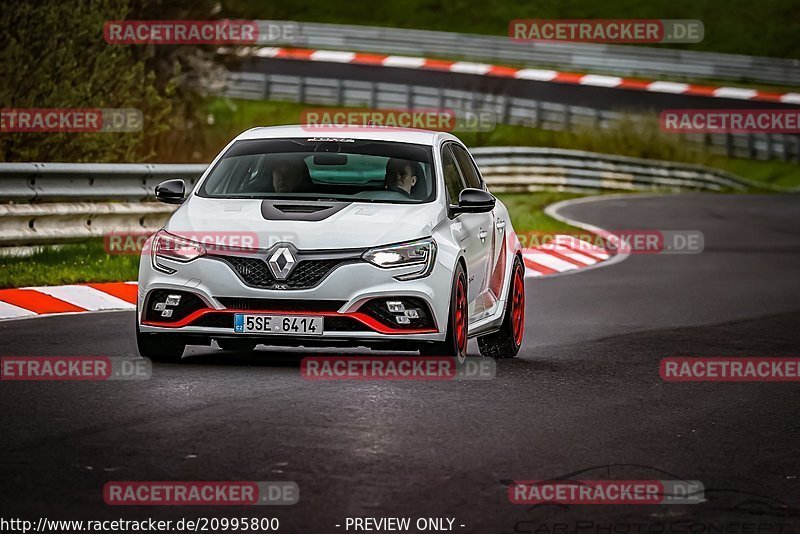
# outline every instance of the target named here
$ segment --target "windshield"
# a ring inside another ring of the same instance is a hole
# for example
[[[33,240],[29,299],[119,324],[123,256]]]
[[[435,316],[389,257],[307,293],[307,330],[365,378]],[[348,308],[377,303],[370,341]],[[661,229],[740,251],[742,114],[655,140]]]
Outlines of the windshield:
[[[330,139],[314,139],[249,140],[236,142],[222,157],[199,189],[198,196],[219,198],[286,198],[315,200],[322,199],[390,203],[419,203],[432,201],[435,197],[431,147],[415,144],[366,140]]]

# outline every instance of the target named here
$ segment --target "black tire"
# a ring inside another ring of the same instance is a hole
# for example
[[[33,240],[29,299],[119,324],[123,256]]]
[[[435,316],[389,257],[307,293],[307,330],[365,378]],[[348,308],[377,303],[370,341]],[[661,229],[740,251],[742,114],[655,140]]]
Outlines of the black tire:
[[[524,287],[524,276],[525,270],[524,265],[520,258],[516,257],[512,271],[510,286],[503,323],[498,331],[487,335],[478,337],[479,350],[482,356],[497,359],[506,359],[516,357],[520,349],[524,333],[525,300]]]
[[[244,339],[238,339],[222,338],[216,340],[221,349],[240,352],[250,352],[254,350],[258,343]]]
[[[468,310],[467,303],[467,295],[468,283],[462,265],[458,263],[454,275],[451,290],[450,311],[449,311],[446,341],[420,345],[419,350],[422,356],[438,356],[457,357],[462,361],[467,355]],[[460,337],[456,331],[456,324],[460,324],[462,331]],[[459,306],[461,310],[459,316]]]
[[[137,346],[140,356],[148,358],[155,361],[176,362],[180,360],[186,347],[186,343],[178,336],[170,334],[142,334],[137,323],[136,330],[136,334]]]

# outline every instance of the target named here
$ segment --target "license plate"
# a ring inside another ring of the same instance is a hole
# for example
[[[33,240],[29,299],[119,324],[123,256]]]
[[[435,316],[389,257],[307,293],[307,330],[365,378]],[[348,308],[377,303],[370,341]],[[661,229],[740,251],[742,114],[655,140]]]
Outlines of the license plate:
[[[235,314],[234,329],[235,333],[253,333],[299,335],[323,335],[323,316],[300,316]]]

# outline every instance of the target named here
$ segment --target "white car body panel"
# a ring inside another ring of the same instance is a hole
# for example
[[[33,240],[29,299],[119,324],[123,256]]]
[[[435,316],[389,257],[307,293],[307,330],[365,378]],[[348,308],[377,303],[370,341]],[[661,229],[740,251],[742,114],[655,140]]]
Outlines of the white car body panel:
[[[452,219],[448,218],[447,196],[442,173],[441,148],[444,142],[462,143],[448,133],[388,128],[311,132],[299,126],[253,128],[240,135],[221,152],[165,226],[166,231],[180,235],[220,231],[252,234],[263,251],[278,243],[290,243],[299,251],[334,251],[342,249],[366,249],[433,236],[437,246],[435,265],[427,277],[399,282],[395,276],[415,271],[414,267],[381,268],[364,261],[341,265],[329,273],[317,286],[305,289],[260,289],[246,284],[229,265],[218,259],[203,256],[185,264],[160,258],[159,263],[174,269],[176,273],[168,274],[154,269],[149,252],[143,253],[140,263],[137,322],[142,333],[163,333],[202,334],[211,337],[232,335],[231,329],[205,326],[156,326],[144,320],[147,294],[156,289],[181,290],[195,294],[212,310],[226,309],[216,297],[286,299],[299,302],[332,299],[346,302],[336,311],[340,313],[356,312],[367,300],[376,297],[408,296],[422,298],[429,306],[435,323],[434,332],[400,333],[325,331],[321,338],[361,340],[441,341],[445,339],[454,269],[459,261],[465,262],[468,280],[469,336],[492,332],[502,324],[514,256],[520,254],[520,245],[515,235],[505,206],[498,200],[492,213],[462,213]],[[434,201],[420,204],[401,204],[353,202],[322,221],[290,220],[267,220],[262,216],[261,199],[230,199],[201,197],[196,194],[216,164],[233,144],[240,140],[303,138],[362,139],[422,144],[433,148],[437,195]],[[506,223],[504,228],[497,226],[499,221]]]

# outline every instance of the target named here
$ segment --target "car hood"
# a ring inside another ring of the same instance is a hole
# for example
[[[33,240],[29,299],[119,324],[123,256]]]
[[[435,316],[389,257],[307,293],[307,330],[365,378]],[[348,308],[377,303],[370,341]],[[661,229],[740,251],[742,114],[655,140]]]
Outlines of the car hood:
[[[422,204],[350,203],[321,220],[301,220],[301,215],[291,220],[268,220],[262,212],[262,201],[251,199],[215,199],[196,196],[191,197],[174,213],[165,227],[168,232],[205,242],[236,246],[240,244],[265,249],[279,242],[293,243],[298,249],[309,250],[351,248],[365,248],[411,240],[432,235],[432,229],[444,215],[436,202]]]

